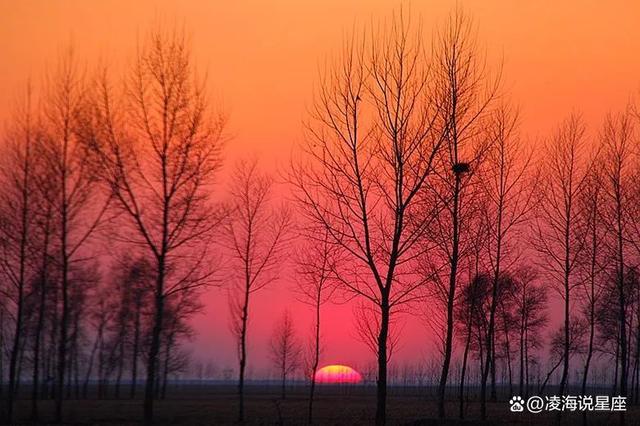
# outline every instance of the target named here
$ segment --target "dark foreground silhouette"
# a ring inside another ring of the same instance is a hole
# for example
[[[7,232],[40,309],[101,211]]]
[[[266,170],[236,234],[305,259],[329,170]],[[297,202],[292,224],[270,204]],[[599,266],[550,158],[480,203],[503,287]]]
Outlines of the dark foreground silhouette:
[[[389,395],[387,425],[536,425],[559,424],[566,425],[583,425],[582,413],[565,413],[559,422],[555,414],[510,413],[507,394],[500,395],[500,401],[488,403],[487,412],[488,421],[480,422],[480,406],[476,396],[471,393],[467,408],[464,419],[458,419],[458,401],[451,397],[446,406],[448,418],[442,421],[437,419],[436,388],[392,387]],[[155,424],[166,425],[226,425],[237,424],[237,398],[236,387],[232,385],[211,385],[175,384],[170,386],[165,399],[155,403]],[[255,425],[307,425],[307,400],[308,388],[304,386],[288,386],[286,399],[282,400],[279,386],[249,385],[246,390],[246,415],[244,424]],[[316,393],[314,423],[322,425],[364,425],[373,424],[375,420],[376,397],[375,386],[354,386],[348,387],[320,386]],[[142,399],[97,399],[94,391],[88,399],[66,400],[64,406],[64,424],[83,425],[133,425],[142,424]],[[588,413],[589,425],[619,424],[619,413]],[[29,420],[30,400],[19,398],[16,405],[16,424],[37,424]],[[54,400],[43,400],[41,404],[41,424],[53,422],[55,413]],[[626,425],[640,425],[640,408],[630,405],[626,414]]]

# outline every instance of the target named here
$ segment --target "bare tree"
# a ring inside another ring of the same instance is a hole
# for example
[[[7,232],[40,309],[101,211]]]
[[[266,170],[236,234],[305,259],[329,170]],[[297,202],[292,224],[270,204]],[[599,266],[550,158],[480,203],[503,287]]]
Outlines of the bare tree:
[[[56,171],[47,167],[43,147],[46,143],[43,132],[40,138],[36,139],[34,154],[38,159],[36,172],[33,176],[35,189],[35,212],[34,235],[31,243],[36,247],[30,251],[34,272],[30,292],[35,302],[33,323],[32,348],[32,367],[31,419],[36,422],[39,416],[38,409],[38,401],[40,393],[42,358],[45,337],[47,311],[52,308],[50,303],[57,291],[60,274],[60,264],[56,261],[59,250],[56,232],[58,228],[55,213],[55,204],[59,197],[59,189],[55,184]],[[48,326],[54,328],[54,323]]]
[[[376,424],[385,424],[386,414],[388,345],[391,315],[422,296],[417,292],[425,280],[414,275],[416,259],[425,248],[420,243],[430,217],[420,215],[426,209],[421,203],[422,191],[433,170],[434,157],[442,145],[443,136],[437,127],[438,107],[429,79],[429,64],[423,48],[421,31],[412,29],[407,18],[402,13],[393,17],[390,24],[373,33],[371,38],[355,36],[346,43],[341,56],[323,75],[307,128],[307,135],[301,161],[293,165],[290,179],[302,211],[311,224],[328,233],[331,243],[344,252],[345,260],[336,271],[336,278],[343,291],[372,305],[379,324],[375,341],[378,368]]]
[[[274,329],[270,342],[270,347],[272,362],[278,371],[281,381],[281,398],[286,399],[286,379],[291,375],[300,367],[302,349],[295,332],[291,315],[289,311],[285,311],[280,320]]]
[[[629,222],[629,226],[631,234],[630,242],[636,255],[640,254],[640,220],[638,220],[640,209],[640,192],[639,188],[640,178],[640,171],[636,165],[630,178],[631,182],[627,189],[631,198],[632,202],[626,204],[627,214],[631,219]],[[640,296],[640,289],[636,294],[636,334],[635,361],[633,369],[632,382],[632,389],[633,399],[637,404],[640,399]],[[630,127],[632,140],[636,142],[639,140],[638,125],[640,125],[640,106],[637,101],[636,97],[636,103],[631,105],[626,112],[633,120]],[[635,164],[639,153],[637,149],[631,149],[632,156],[636,161],[632,162]]]
[[[373,355],[376,355],[378,351],[378,337],[380,333],[381,322],[376,308],[369,303],[359,302],[353,309],[355,332],[355,337],[361,341],[370,350]],[[394,354],[400,345],[400,338],[402,330],[402,325],[398,324],[398,316],[392,316],[389,321],[389,330],[387,346],[387,362],[390,364]]]
[[[457,333],[463,344],[463,351],[459,391],[459,417],[464,419],[464,400],[465,382],[467,374],[469,354],[474,344],[478,349],[483,344],[481,334],[477,330],[481,329],[484,322],[486,322],[486,310],[490,292],[490,283],[491,279],[487,274],[475,273],[467,283],[461,289],[456,305],[456,317]]]
[[[128,312],[128,327],[132,328],[129,342],[130,350],[131,384],[129,395],[131,399],[135,397],[138,380],[138,366],[142,349],[143,337],[148,334],[145,326],[148,322],[148,309],[144,308],[149,305],[153,292],[154,277],[153,266],[147,257],[143,255],[137,255],[132,257],[128,256],[118,260],[115,274],[121,290],[121,304]]]
[[[620,395],[627,396],[628,352],[627,312],[629,305],[629,291],[625,286],[626,279],[627,257],[629,250],[628,241],[633,240],[630,235],[633,228],[630,212],[630,206],[632,202],[632,195],[630,191],[633,154],[633,125],[630,114],[626,111],[615,115],[611,114],[607,116],[600,137],[602,143],[604,188],[606,202],[603,217],[609,234],[613,237],[609,243],[615,266],[615,288],[617,299],[615,304],[617,308],[619,351],[615,351],[619,355],[620,365]]]
[[[174,373],[183,368],[187,361],[185,353],[180,350],[179,342],[190,339],[193,335],[193,329],[188,322],[189,318],[202,309],[202,304],[188,291],[182,291],[177,297],[172,299],[171,304],[167,306],[167,313],[165,316],[166,325],[163,326],[163,331],[165,335],[163,339],[163,346],[162,375],[158,377],[159,389],[159,395],[162,400],[166,398],[168,378],[170,373]]]
[[[471,201],[475,198],[469,194],[476,174],[491,142],[483,132],[484,124],[491,111],[499,86],[499,75],[493,80],[489,75],[485,61],[477,47],[473,23],[461,10],[455,10],[449,17],[444,27],[438,35],[434,49],[436,88],[438,98],[440,130],[444,139],[444,148],[438,157],[438,179],[431,190],[442,205],[434,235],[441,252],[440,256],[446,260],[446,266],[442,268],[447,277],[436,276],[437,284],[442,287],[446,314],[442,369],[438,389],[438,415],[441,419],[445,415],[444,401],[453,349],[454,310],[461,264],[469,248],[466,242],[471,232],[465,220],[471,216],[469,209],[462,203],[465,196]]]
[[[560,385],[560,395],[565,393],[569,371],[571,320],[570,314],[573,289],[577,286],[576,272],[581,253],[584,248],[584,240],[578,234],[580,215],[579,195],[583,187],[585,178],[584,145],[584,125],[580,116],[574,114],[562,122],[546,145],[544,152],[541,178],[538,183],[539,195],[537,202],[537,224],[533,242],[541,258],[541,265],[553,280],[554,288],[564,300],[564,323],[560,331],[564,334],[564,354],[562,358],[563,370]]]
[[[10,122],[3,137],[2,158],[0,165],[0,181],[2,185],[0,197],[0,274],[5,284],[1,290],[6,302],[2,304],[3,325],[1,340],[9,361],[7,403],[3,412],[5,420],[12,421],[15,396],[18,391],[26,351],[31,349],[34,360],[31,410],[33,420],[37,419],[41,335],[44,323],[44,311],[49,287],[46,283],[47,278],[53,282],[54,271],[49,271],[51,256],[54,221],[52,203],[59,196],[52,190],[55,173],[50,170],[44,159],[42,147],[45,137],[41,111],[35,105],[39,104],[30,81],[14,106]],[[5,314],[14,320],[14,328],[8,329]],[[5,345],[5,332],[11,335],[9,347]]]
[[[492,391],[497,388],[496,379],[495,366],[498,360],[502,359],[504,364],[503,368],[507,377],[510,396],[514,394],[513,382],[514,378],[514,364],[512,358],[514,351],[512,347],[512,338],[517,329],[515,325],[515,313],[512,307],[512,301],[515,295],[516,277],[507,275],[506,288],[500,290],[503,295],[499,300],[496,315],[495,335],[493,347],[493,356],[494,362],[491,364],[494,366],[492,374]],[[502,286],[504,284],[498,283]]]
[[[315,373],[318,368],[322,351],[321,342],[321,306],[331,298],[335,290],[331,280],[338,257],[335,248],[331,243],[328,232],[325,230],[322,238],[312,239],[311,235],[307,244],[299,250],[300,254],[297,259],[297,266],[296,271],[299,277],[297,281],[297,292],[301,301],[313,307],[314,311],[314,331],[310,349],[307,372],[311,382],[310,387],[308,411],[308,423],[313,424],[313,406],[316,381]]]
[[[135,312],[130,311],[130,306],[125,298],[122,294],[122,289],[114,286],[118,290],[118,305],[116,309],[117,314],[112,325],[112,350],[110,356],[117,365],[116,379],[115,383],[114,396],[116,399],[120,399],[120,394],[121,384],[124,372],[125,364],[127,358],[127,340],[129,340],[130,325],[131,317]]]
[[[121,97],[104,72],[96,81],[91,113],[85,116],[83,139],[96,161],[98,175],[115,200],[116,208],[124,215],[118,238],[134,247],[143,247],[154,261],[153,314],[150,343],[148,347],[144,407],[144,421],[151,424],[153,416],[154,385],[157,377],[166,304],[179,293],[211,284],[214,271],[209,251],[212,234],[224,216],[223,211],[211,203],[211,185],[220,165],[220,153],[225,117],[210,112],[204,82],[195,75],[184,33],[178,30],[168,31],[157,30],[150,33],[145,43],[139,48]]]
[[[38,399],[40,392],[40,369],[46,314],[51,291],[55,292],[56,276],[57,269],[52,260],[52,253],[57,252],[52,240],[54,235],[53,210],[52,200],[56,198],[49,189],[47,173],[39,173],[40,178],[38,184],[39,190],[39,209],[40,213],[37,223],[39,239],[39,253],[33,253],[38,258],[37,273],[35,280],[36,287],[31,291],[37,299],[37,312],[34,326],[33,345],[33,362],[31,406],[31,419],[36,422],[39,416],[38,409]]]
[[[566,337],[568,333],[569,338],[568,353],[570,357],[581,352],[585,329],[585,324],[577,317],[572,317],[569,322],[571,328],[567,334],[564,328],[564,323],[552,333],[549,351],[550,352],[549,359],[551,366],[544,380],[540,385],[538,391],[538,395],[543,393],[550,379],[558,368],[565,363],[565,359],[567,352]]]
[[[517,247],[512,237],[518,231],[518,227],[524,222],[533,205],[533,191],[529,179],[533,177],[529,170],[532,150],[524,152],[518,133],[518,113],[504,105],[494,112],[489,130],[489,137],[492,142],[492,148],[488,151],[483,178],[488,204],[484,210],[489,228],[488,257],[493,275],[488,330],[486,343],[487,355],[481,385],[481,418],[486,419],[486,391],[488,374],[491,369],[492,379],[491,400],[496,401],[495,379],[495,332],[496,314],[499,304],[498,300],[500,279],[504,271],[508,271],[515,258],[507,259],[507,254],[517,252]]]
[[[582,311],[587,321],[589,332],[586,357],[582,379],[581,393],[586,395],[586,388],[594,351],[594,343],[596,335],[596,310],[602,294],[602,280],[608,255],[605,243],[605,238],[603,222],[604,195],[602,169],[602,160],[596,156],[591,162],[580,197],[580,210],[582,214],[581,225],[581,232],[586,242],[580,267],[582,295]]]
[[[465,385],[469,369],[469,355],[474,351],[481,354],[481,332],[486,321],[484,312],[488,310],[486,304],[488,299],[489,283],[488,275],[484,272],[486,268],[484,254],[488,238],[488,232],[489,228],[484,214],[477,214],[487,209],[487,200],[485,194],[481,193],[474,194],[476,209],[468,219],[471,224],[469,228],[474,230],[475,237],[470,238],[468,258],[466,264],[468,271],[468,278],[461,290],[456,300],[455,311],[455,332],[463,346],[462,363],[460,370],[459,397],[459,417],[464,419],[465,411]],[[445,318],[440,314],[436,314],[437,308],[427,312],[429,320],[427,322],[439,335],[442,354],[445,348],[444,341],[446,335]],[[438,279],[439,300],[446,300],[446,289]]]
[[[80,117],[87,108],[85,79],[74,58],[73,52],[70,48],[63,55],[59,61],[57,69],[49,75],[43,102],[44,126],[45,134],[41,146],[43,158],[47,168],[51,171],[50,178],[58,198],[53,202],[53,213],[56,218],[56,236],[59,252],[56,258],[60,265],[60,297],[59,338],[57,342],[56,403],[55,419],[61,421],[68,360],[69,332],[72,306],[70,300],[72,271],[88,258],[82,251],[99,224],[108,205],[108,196],[104,202],[97,189],[90,158],[81,141],[80,134]]]
[[[231,192],[232,199],[231,218],[225,225],[225,233],[228,246],[230,250],[233,263],[234,280],[229,295],[231,322],[231,330],[237,340],[239,367],[238,393],[239,401],[238,421],[244,421],[244,384],[247,359],[247,333],[251,296],[272,283],[278,278],[277,272],[284,258],[284,252],[291,220],[288,209],[280,209],[272,207],[273,178],[258,171],[257,161],[242,161],[237,164],[233,177]]]
[[[537,277],[536,271],[530,267],[520,267],[517,271],[517,285],[515,289],[513,300],[514,319],[518,330],[519,362],[519,395],[528,396],[529,388],[529,378],[530,352],[541,345],[541,334],[548,322],[548,316],[546,310],[548,299],[547,290],[543,285],[536,283]]]
[[[10,286],[2,292],[14,305],[13,315],[15,319],[9,359],[9,383],[7,397],[6,421],[13,422],[13,412],[18,376],[18,360],[25,336],[25,310],[29,280],[33,279],[35,271],[32,255],[36,249],[34,242],[37,228],[37,181],[35,176],[38,171],[37,152],[34,146],[41,137],[37,115],[33,111],[31,87],[28,85],[24,99],[16,109],[12,127],[6,136],[6,142],[3,147],[2,164],[0,164],[0,183],[3,189],[0,195],[0,274]]]
[[[153,267],[147,257],[139,253],[130,253],[126,252],[114,259],[114,264],[111,268],[112,275],[111,286],[115,293],[114,307],[115,313],[112,322],[109,326],[111,352],[110,356],[116,364],[115,398],[119,398],[121,385],[125,370],[125,365],[129,365],[131,374],[131,384],[129,390],[129,397],[134,398],[138,379],[138,366],[141,349],[141,340],[143,335],[147,335],[148,330],[143,330],[143,325],[148,323],[148,309],[144,308],[152,304],[151,298],[153,294]]]
[[[599,303],[596,308],[597,336],[597,343],[598,351],[601,356],[608,356],[614,364],[613,371],[608,370],[612,384],[612,392],[619,393],[620,377],[620,367],[621,363],[620,354],[620,337],[619,300],[618,289],[619,285],[616,264],[606,269],[606,280],[602,290],[602,294]],[[634,276],[633,267],[627,267],[625,274],[623,287],[628,293],[625,298],[632,295],[630,291]]]
[[[88,357],[85,364],[84,380],[82,386],[82,394],[84,398],[88,398],[89,386],[90,380],[94,377],[98,377],[98,396],[101,396],[104,386],[100,379],[102,379],[102,372],[105,368],[105,364],[103,356],[108,327],[114,315],[114,301],[108,288],[104,286],[97,286],[93,291],[90,297],[91,301],[91,309],[84,315],[87,319],[85,323],[88,328],[90,328],[93,341],[87,345],[91,347],[88,353]],[[95,370],[99,371],[96,376]],[[98,360],[96,368],[96,359]]]

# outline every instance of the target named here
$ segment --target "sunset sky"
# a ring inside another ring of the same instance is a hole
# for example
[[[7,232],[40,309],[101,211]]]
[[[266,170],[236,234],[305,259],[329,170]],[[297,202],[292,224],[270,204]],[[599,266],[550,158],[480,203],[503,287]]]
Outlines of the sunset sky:
[[[291,152],[302,137],[302,123],[324,60],[339,51],[344,36],[354,29],[387,17],[401,3],[381,0],[269,1],[70,1],[20,1],[0,0],[0,120],[6,120],[12,100],[30,76],[38,84],[48,66],[55,62],[59,50],[72,43],[79,57],[89,68],[101,59],[117,68],[125,65],[135,50],[136,42],[152,25],[184,25],[191,38],[197,69],[207,73],[213,100],[228,113],[230,140],[225,150],[226,165],[231,165],[237,157],[259,155],[263,167],[275,172],[285,167]],[[589,137],[595,137],[604,114],[624,107],[632,95],[640,93],[640,39],[637,27],[640,20],[640,1],[515,1],[501,0],[465,1],[423,0],[404,4],[415,20],[421,19],[428,37],[458,3],[478,24],[479,44],[487,49],[489,67],[496,68],[502,61],[504,96],[520,107],[523,135],[532,143],[545,138],[557,122],[573,110],[581,112],[589,126]],[[310,312],[288,295],[292,280],[286,276],[273,287],[255,295],[250,333],[250,366],[258,370],[267,365],[266,346],[274,321],[289,306],[297,318],[298,333],[306,338],[310,330]],[[195,359],[213,359],[220,368],[235,366],[235,348],[228,325],[226,292],[222,289],[211,289],[204,297],[205,311],[194,319],[197,335],[193,344]],[[324,310],[325,364],[362,365],[374,359],[365,346],[357,341],[351,327],[351,307],[330,305]],[[398,360],[423,358],[436,351],[423,324],[412,318],[405,328]]]

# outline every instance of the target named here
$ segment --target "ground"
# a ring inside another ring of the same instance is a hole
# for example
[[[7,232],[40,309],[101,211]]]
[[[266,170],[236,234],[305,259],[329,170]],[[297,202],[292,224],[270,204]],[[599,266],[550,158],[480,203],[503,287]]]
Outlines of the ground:
[[[479,423],[479,405],[472,401],[468,407],[465,420],[458,420],[458,402],[451,400],[447,405],[448,421],[440,422],[435,419],[436,407],[432,390],[395,388],[390,390],[388,401],[388,425],[535,425],[558,424],[555,415],[528,415],[510,412],[507,400],[488,404],[488,421]],[[236,425],[237,403],[234,386],[211,386],[179,385],[172,388],[164,400],[156,401],[155,410],[156,423],[160,425]],[[373,423],[375,412],[375,387],[321,387],[314,408],[314,420],[315,424],[340,425],[367,425]],[[260,386],[251,386],[247,388],[246,416],[248,425],[307,425],[307,389],[302,386],[288,389],[286,400],[281,400],[278,387]],[[64,410],[65,424],[84,425],[136,425],[141,423],[142,401],[138,399],[91,399],[65,400]],[[619,413],[590,413],[588,425],[619,424]],[[18,424],[28,424],[30,400],[18,400]],[[570,425],[583,425],[582,413],[566,413],[559,424]],[[626,425],[640,425],[640,407],[630,407],[626,415]],[[52,421],[53,400],[41,401],[42,422]]]

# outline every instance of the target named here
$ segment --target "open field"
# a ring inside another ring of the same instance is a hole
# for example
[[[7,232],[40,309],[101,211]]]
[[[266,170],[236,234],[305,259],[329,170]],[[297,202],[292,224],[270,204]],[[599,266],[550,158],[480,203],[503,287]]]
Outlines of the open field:
[[[471,402],[466,413],[467,420],[457,420],[458,402],[451,400],[446,410],[452,418],[440,423],[435,418],[436,409],[435,400],[427,389],[391,389],[388,405],[388,423],[394,425],[473,425],[477,424],[498,425],[539,425],[554,424],[555,416],[547,414],[531,415],[510,412],[507,400],[489,404],[489,420],[484,423],[479,422],[478,404]],[[235,423],[237,405],[234,386],[208,386],[182,385],[173,387],[165,400],[156,401],[156,423],[166,425],[230,425]],[[246,425],[306,425],[307,400],[305,388],[301,386],[288,389],[287,399],[282,400],[277,386],[248,386]],[[373,424],[375,411],[375,387],[333,388],[320,387],[314,411],[316,424],[341,425],[362,425]],[[138,399],[91,399],[69,400],[65,402],[65,424],[84,425],[132,425],[141,424],[142,401]],[[589,425],[618,424],[618,413],[589,413]],[[17,424],[28,424],[30,401],[21,399],[17,405],[18,411]],[[562,425],[582,425],[582,413],[567,413],[562,419]],[[52,420],[53,401],[41,401],[42,422]],[[626,415],[628,425],[640,425],[640,409],[631,406]]]

